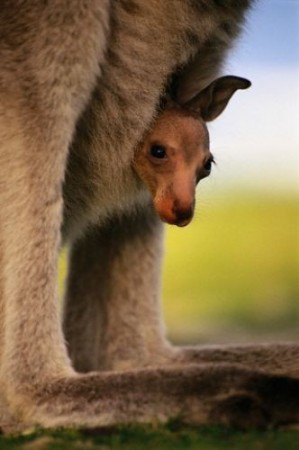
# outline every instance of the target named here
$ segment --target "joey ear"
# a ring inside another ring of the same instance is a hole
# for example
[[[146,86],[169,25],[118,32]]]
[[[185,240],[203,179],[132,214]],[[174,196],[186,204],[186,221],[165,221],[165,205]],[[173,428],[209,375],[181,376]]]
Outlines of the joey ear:
[[[251,86],[251,82],[246,79],[234,76],[225,76],[220,78],[219,78],[214,81],[204,89],[183,105],[186,108],[198,112],[205,122],[212,121],[220,115],[226,107],[230,99],[236,90],[241,89],[246,89]]]

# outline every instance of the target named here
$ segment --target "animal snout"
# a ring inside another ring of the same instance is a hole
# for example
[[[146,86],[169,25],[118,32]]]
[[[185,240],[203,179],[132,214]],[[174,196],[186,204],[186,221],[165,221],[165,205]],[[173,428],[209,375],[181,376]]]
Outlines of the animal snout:
[[[158,197],[154,199],[154,204],[156,211],[162,220],[166,223],[183,227],[189,224],[193,217],[195,204],[195,199],[185,201],[177,199],[174,200],[170,195],[165,197]]]
[[[181,206],[175,202],[172,209],[173,214],[175,218],[175,224],[178,226],[183,227],[189,224],[191,221],[193,217],[194,210],[194,206],[193,204],[188,206]]]

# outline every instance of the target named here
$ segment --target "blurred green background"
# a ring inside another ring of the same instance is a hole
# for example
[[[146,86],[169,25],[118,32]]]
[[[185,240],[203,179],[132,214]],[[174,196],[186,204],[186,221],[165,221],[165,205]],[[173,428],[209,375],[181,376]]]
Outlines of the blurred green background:
[[[184,229],[167,227],[166,254],[164,277],[164,310],[170,336],[176,341],[187,342],[201,341],[206,342],[224,342],[282,339],[296,339],[299,335],[298,329],[299,319],[299,285],[298,281],[299,269],[299,196],[288,194],[273,195],[262,192],[241,192],[236,190],[218,198],[210,192],[205,195],[204,204],[199,206],[196,218],[190,226]]]

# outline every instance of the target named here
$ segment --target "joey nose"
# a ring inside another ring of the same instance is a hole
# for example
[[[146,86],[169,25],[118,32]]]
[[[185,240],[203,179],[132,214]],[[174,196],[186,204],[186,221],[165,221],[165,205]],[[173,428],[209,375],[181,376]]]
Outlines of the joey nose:
[[[190,223],[193,217],[194,208],[191,206],[187,208],[181,208],[177,206],[173,206],[173,213],[176,219],[175,224],[180,227],[184,227]]]
[[[160,217],[162,221],[172,225],[183,227],[189,224],[193,217],[195,205],[195,198],[192,196],[187,199],[187,198],[180,196],[179,198],[172,195],[166,195],[159,197],[159,196],[154,199],[154,206],[156,211]]]

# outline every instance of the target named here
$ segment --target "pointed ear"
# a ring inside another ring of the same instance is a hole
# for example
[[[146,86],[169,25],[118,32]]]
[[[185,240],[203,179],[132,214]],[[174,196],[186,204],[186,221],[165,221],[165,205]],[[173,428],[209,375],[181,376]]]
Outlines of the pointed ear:
[[[241,89],[246,89],[251,86],[251,82],[246,79],[234,76],[226,76],[217,79],[187,102],[182,106],[186,108],[199,113],[203,120],[207,122],[215,119],[221,114],[226,107],[230,99],[236,90]]]

